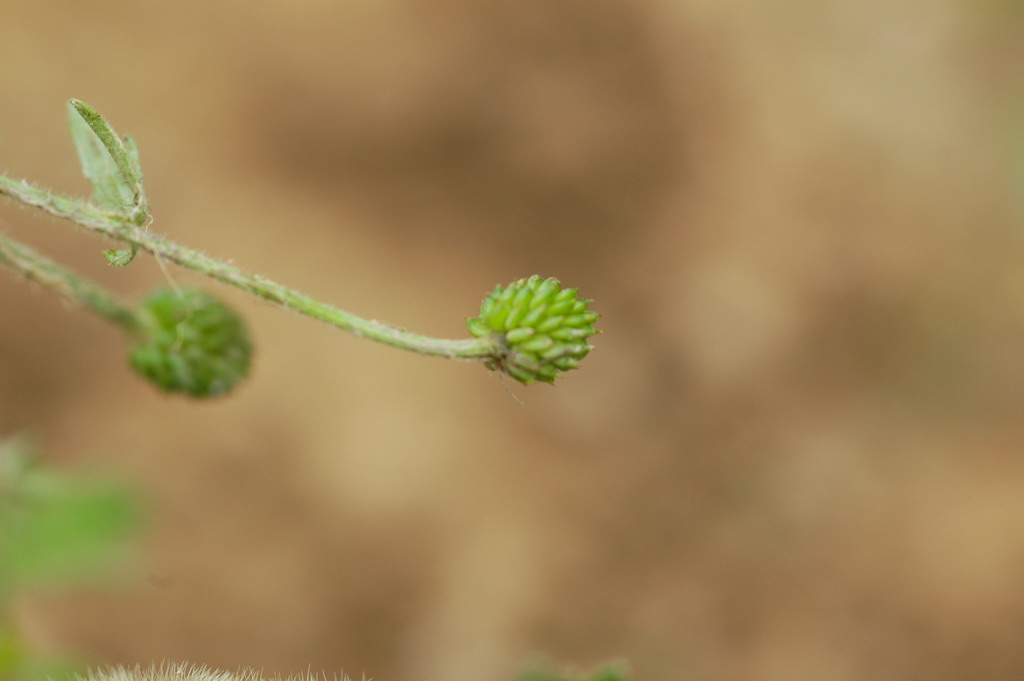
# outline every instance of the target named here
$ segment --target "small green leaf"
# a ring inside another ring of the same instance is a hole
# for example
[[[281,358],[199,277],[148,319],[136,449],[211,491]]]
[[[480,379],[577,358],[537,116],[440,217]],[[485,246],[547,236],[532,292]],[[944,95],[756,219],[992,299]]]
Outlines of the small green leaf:
[[[92,198],[97,205],[121,213],[129,213],[134,199],[133,189],[125,182],[119,169],[112,156],[93,130],[75,107],[69,103],[68,108],[70,131],[84,175],[92,185],[93,191]]]
[[[107,121],[90,106],[73,98],[68,104],[71,133],[84,174],[93,186],[93,200],[100,206],[123,214],[137,225],[143,225],[148,217],[148,208],[142,181],[142,174],[137,146],[131,138],[121,139]]]
[[[16,673],[23,667],[27,652],[25,645],[12,627],[3,625],[6,623],[0,622],[0,678],[6,679],[15,678]]]
[[[121,267],[125,266],[132,262],[137,254],[139,246],[133,244],[129,249],[108,250],[103,252],[104,257],[110,265]]]
[[[75,481],[51,480],[34,497],[26,500],[27,507],[18,512],[6,530],[4,561],[7,565],[7,575],[12,583],[23,587],[47,583],[64,583],[94,576],[107,569],[122,556],[125,543],[137,525],[138,515],[134,501],[124,490],[110,484]]]
[[[7,447],[0,450],[0,458],[13,456],[21,461],[7,461],[3,468],[7,471],[0,479],[0,585],[9,590],[48,584],[66,584],[98,575],[124,556],[140,520],[139,508],[134,495],[120,485],[104,480],[67,476],[45,470],[25,460],[25,454]]]

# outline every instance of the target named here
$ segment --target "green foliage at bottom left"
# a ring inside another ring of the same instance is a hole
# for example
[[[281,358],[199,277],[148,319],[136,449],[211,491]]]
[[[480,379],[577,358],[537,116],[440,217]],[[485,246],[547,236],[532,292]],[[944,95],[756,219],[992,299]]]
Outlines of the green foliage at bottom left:
[[[142,518],[140,502],[126,487],[111,480],[50,470],[42,466],[25,440],[0,441],[0,680],[44,678],[56,670],[52,662],[35,655],[19,635],[13,611],[15,600],[28,594],[65,589],[100,579],[129,555]]]

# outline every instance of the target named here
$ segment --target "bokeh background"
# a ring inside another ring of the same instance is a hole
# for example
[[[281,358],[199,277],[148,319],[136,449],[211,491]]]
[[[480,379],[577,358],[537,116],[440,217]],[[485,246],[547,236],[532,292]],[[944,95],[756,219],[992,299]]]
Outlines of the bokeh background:
[[[343,669],[384,681],[508,679],[534,653],[583,666],[627,657],[638,679],[798,681],[1024,679],[1024,4],[1008,0],[528,0],[521,2],[315,0],[179,3],[152,0],[6,1],[0,14],[0,168],[64,192],[86,194],[66,131],[64,100],[89,101],[139,143],[157,231],[357,312],[434,335],[456,337],[492,286],[537,272],[579,287],[605,315],[592,357],[555,388],[510,386],[523,407],[482,367],[419,357],[370,343],[209,283],[248,318],[259,347],[253,378],[230,397],[204,404],[161,395],[130,373],[118,331],[12,276],[0,274],[0,433],[31,432],[55,467],[113,470],[145,492],[152,517],[135,570],[107,588],[26,599],[19,616],[34,645],[106,664],[177,660],[278,672]],[[99,256],[106,243],[3,201],[0,227],[137,301],[165,279],[151,257],[114,271]],[[180,285],[204,283],[186,271],[171,270]]]

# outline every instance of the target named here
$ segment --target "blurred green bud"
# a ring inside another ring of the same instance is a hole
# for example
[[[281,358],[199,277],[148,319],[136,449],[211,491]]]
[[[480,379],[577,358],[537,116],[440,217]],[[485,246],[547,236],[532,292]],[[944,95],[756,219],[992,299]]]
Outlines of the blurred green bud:
[[[131,351],[130,359],[133,367],[161,389],[170,392],[180,392],[195,397],[212,397],[227,393],[248,374],[252,351],[248,332],[242,319],[229,308],[205,292],[198,290],[179,292],[162,288],[144,301],[137,314],[142,337]]]
[[[563,289],[558,279],[535,276],[513,282],[506,287],[497,286],[482,302],[479,317],[467,319],[467,329],[477,338],[492,337],[500,350],[487,364],[488,368],[501,370],[524,384],[538,381],[552,383],[560,373],[577,367],[579,363],[594,347],[586,341],[597,332],[593,324],[600,317],[599,313],[587,309],[591,300],[579,298],[577,289]]]

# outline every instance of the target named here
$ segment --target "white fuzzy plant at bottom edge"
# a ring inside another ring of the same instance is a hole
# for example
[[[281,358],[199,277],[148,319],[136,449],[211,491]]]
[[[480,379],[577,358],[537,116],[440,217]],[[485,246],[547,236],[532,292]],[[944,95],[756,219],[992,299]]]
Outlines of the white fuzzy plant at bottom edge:
[[[329,681],[350,681],[349,676],[344,674],[331,677],[310,673],[288,676],[265,676],[259,671],[251,669],[242,669],[235,671],[214,670],[206,667],[183,663],[165,663],[157,666],[143,667],[113,667],[91,670],[85,675],[76,675],[75,681]]]

